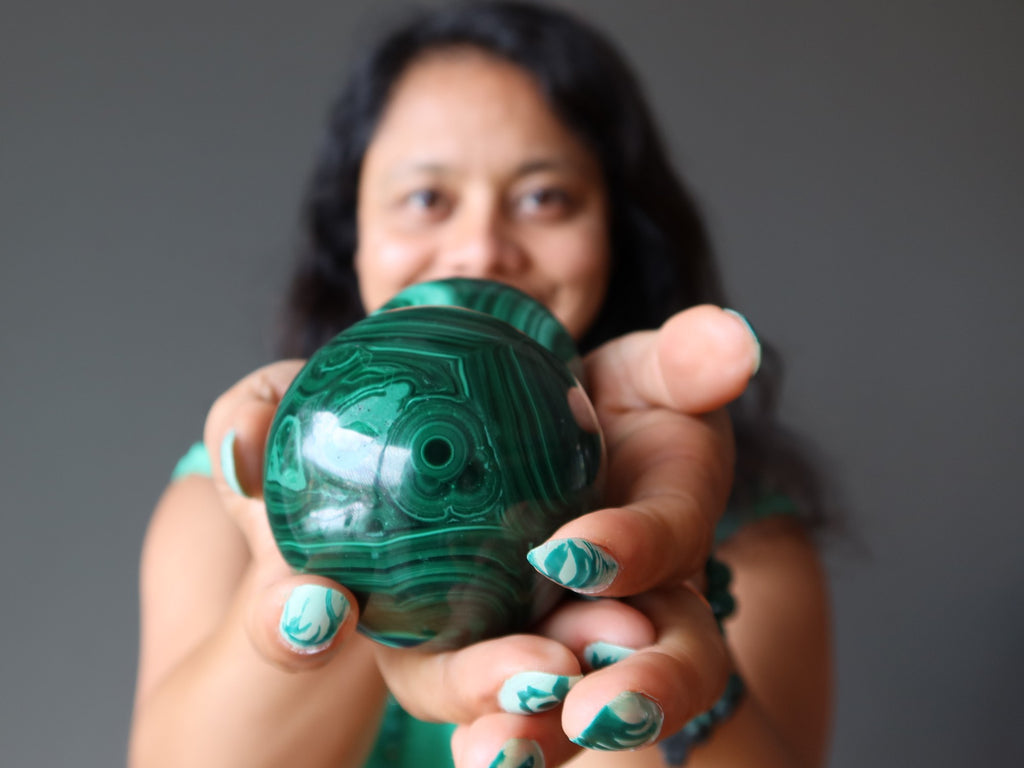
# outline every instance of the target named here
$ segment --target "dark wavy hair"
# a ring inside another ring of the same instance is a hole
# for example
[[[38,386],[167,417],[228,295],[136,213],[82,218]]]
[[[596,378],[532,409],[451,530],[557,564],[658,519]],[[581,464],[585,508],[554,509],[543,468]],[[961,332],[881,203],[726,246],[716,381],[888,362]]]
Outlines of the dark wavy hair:
[[[364,316],[353,263],[357,244],[357,194],[363,158],[396,82],[413,63],[430,52],[468,46],[517,65],[532,77],[554,112],[591,149],[601,168],[609,199],[611,271],[608,293],[596,320],[579,344],[583,353],[610,339],[635,330],[655,328],[680,309],[702,303],[727,304],[704,223],[692,197],[674,170],[637,78],[612,44],[592,27],[562,10],[523,2],[466,2],[418,12],[385,36],[357,62],[331,110],[326,140],[309,184],[303,212],[303,239],[285,308],[281,353],[306,357],[335,334]],[[808,519],[816,517],[820,508],[817,474],[794,439],[777,425],[773,416],[781,371],[777,354],[765,343],[764,363],[746,395],[732,407],[738,451],[733,508],[748,509],[774,495],[789,498]]]

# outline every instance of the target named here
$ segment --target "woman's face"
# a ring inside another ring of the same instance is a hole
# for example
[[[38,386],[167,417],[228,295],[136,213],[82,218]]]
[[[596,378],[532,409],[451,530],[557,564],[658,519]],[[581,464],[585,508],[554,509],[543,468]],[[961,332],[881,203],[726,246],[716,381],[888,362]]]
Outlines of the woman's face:
[[[605,296],[609,270],[607,200],[598,163],[584,145],[553,114],[529,76],[515,66],[471,49],[433,53],[416,63],[399,79],[362,163],[358,201],[358,245],[355,260],[363,304],[369,313],[406,286],[420,281],[456,276],[491,279],[517,287],[545,304],[577,339],[590,327]]]

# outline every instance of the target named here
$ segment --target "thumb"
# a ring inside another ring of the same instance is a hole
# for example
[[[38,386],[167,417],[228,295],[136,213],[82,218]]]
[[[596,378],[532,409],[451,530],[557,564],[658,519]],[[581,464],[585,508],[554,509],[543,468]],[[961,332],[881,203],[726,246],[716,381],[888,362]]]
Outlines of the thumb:
[[[760,364],[760,344],[750,325],[739,313],[709,305],[702,305],[685,310],[673,316],[657,331],[634,333],[611,341],[591,353],[585,361],[588,389],[595,403],[603,410],[635,410],[661,407],[692,415],[698,415],[718,409],[741,395]]]
[[[278,668],[290,671],[300,671],[320,667],[327,663],[355,630],[358,619],[358,604],[351,592],[341,585],[325,578],[308,575],[271,573],[264,570],[265,578],[254,572],[247,598],[242,601],[246,611],[244,622],[252,645],[263,658]]]
[[[270,364],[248,375],[219,397],[209,411],[204,430],[204,441],[211,460],[214,481],[227,509],[242,530],[254,554],[265,552],[268,546],[274,549],[262,500],[263,464],[267,434],[281,399],[303,364],[299,359]]]

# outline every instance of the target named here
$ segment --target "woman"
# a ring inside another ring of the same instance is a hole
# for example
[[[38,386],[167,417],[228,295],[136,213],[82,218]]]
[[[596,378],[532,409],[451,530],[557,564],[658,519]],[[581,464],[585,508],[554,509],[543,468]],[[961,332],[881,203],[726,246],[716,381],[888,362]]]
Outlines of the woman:
[[[286,352],[302,356],[409,284],[447,276],[482,277],[514,285],[546,304],[582,345],[588,382],[609,448],[608,507],[564,525],[541,549],[580,547],[607,562],[600,581],[565,586],[609,600],[566,602],[530,634],[498,638],[452,652],[429,654],[383,648],[354,633],[358,608],[344,585],[291,572],[275,549],[259,496],[263,441],[277,401],[302,363],[287,361],[256,371],[218,399],[207,420],[205,439],[213,480],[193,472],[171,484],[154,513],[142,558],[142,648],[131,754],[134,765],[348,765],[385,764],[483,766],[580,764],[661,765],[687,751],[692,765],[818,765],[825,756],[829,706],[828,621],[822,574],[803,526],[793,515],[761,515],[756,504],[814,500],[812,477],[772,424],[760,373],[749,396],[736,407],[736,483],[733,489],[733,431],[723,407],[742,393],[760,364],[761,348],[742,318],[715,308],[724,302],[699,218],[670,168],[638,88],[615,51],[591,29],[554,10],[511,3],[455,6],[419,16],[383,40],[357,68],[334,110],[328,143],[313,180],[307,210],[309,246],[299,264],[290,297]],[[714,529],[731,493],[730,523],[744,522],[717,550],[732,569],[740,609],[721,636],[712,609],[697,590],[722,587],[719,572],[704,572]],[[525,685],[557,687],[562,705],[528,715],[506,704]],[[720,701],[711,737],[697,744],[683,725]],[[406,711],[423,720],[456,724],[448,758],[446,726],[420,727],[385,709],[389,690]]]

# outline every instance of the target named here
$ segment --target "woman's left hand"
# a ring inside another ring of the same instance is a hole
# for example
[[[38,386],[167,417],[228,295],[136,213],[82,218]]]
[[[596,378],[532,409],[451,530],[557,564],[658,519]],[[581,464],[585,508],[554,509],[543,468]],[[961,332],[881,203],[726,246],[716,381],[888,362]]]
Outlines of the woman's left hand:
[[[541,746],[547,766],[558,764],[578,750],[569,740],[594,749],[631,749],[653,743],[711,705],[723,689],[731,663],[707,603],[686,582],[700,575],[711,549],[714,530],[730,493],[734,454],[731,427],[723,407],[742,393],[758,365],[761,348],[743,320],[718,308],[704,305],[677,314],[658,331],[634,333],[596,349],[585,361],[587,385],[608,445],[607,507],[568,522],[530,556],[535,567],[554,581],[588,596],[629,600],[573,601],[561,606],[534,635],[515,635],[436,655],[380,648],[377,659],[393,693],[417,717],[460,723],[452,747],[458,767],[488,765],[509,740],[528,739]],[[515,687],[563,678],[574,684],[558,708],[527,716],[502,712],[500,690],[515,699]],[[591,672],[601,652],[619,662]],[[545,673],[542,678],[512,677],[521,673]],[[512,742],[516,749],[527,749],[528,742]]]

